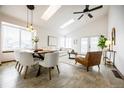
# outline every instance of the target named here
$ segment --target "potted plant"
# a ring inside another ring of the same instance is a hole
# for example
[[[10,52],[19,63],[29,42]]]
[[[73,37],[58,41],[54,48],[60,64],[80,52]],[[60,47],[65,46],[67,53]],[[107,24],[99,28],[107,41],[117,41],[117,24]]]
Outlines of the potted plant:
[[[38,36],[35,36],[32,40],[34,44],[34,48],[37,49],[37,44],[39,41],[39,40]]]
[[[106,47],[107,47],[105,43],[106,43],[107,39],[104,35],[101,35],[98,41],[98,45],[102,50]]]

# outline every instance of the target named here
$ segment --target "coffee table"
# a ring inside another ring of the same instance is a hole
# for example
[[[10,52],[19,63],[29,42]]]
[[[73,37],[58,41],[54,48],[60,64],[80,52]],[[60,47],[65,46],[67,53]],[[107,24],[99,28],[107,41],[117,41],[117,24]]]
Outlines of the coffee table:
[[[77,54],[76,52],[72,53],[71,52],[67,53],[69,54],[69,59],[75,59],[75,58]],[[73,57],[72,58],[72,56],[73,56]]]

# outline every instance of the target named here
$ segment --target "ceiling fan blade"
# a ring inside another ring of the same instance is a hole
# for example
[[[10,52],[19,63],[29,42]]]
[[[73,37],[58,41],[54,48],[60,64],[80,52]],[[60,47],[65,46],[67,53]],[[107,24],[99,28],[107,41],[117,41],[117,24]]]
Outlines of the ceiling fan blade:
[[[96,7],[89,10],[89,12],[102,8],[103,6],[102,5],[97,7]]]
[[[84,12],[73,12],[73,14],[79,14]]]
[[[83,16],[84,14],[83,14],[77,19],[80,20]]]
[[[88,16],[91,18],[93,17],[89,12]]]

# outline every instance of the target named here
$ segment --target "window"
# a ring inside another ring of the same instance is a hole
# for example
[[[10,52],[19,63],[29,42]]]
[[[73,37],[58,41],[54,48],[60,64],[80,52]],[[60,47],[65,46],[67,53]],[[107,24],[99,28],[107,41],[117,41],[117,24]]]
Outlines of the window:
[[[98,45],[98,41],[99,37],[98,36],[96,37],[91,37],[90,40],[90,51],[98,51],[99,49]]]
[[[65,39],[66,44],[66,48],[71,48],[71,45],[72,39],[67,37]]]
[[[89,51],[99,51],[99,49],[97,45],[98,45],[98,41],[99,37],[97,36],[93,37],[89,37],[81,38],[81,53],[84,54],[85,54]]]
[[[68,37],[61,37],[60,40],[60,48],[71,48],[71,45],[72,39]]]
[[[3,47],[2,45],[3,50],[8,50],[12,49],[19,48],[19,37],[18,39],[19,35],[19,29],[18,29],[4,25],[2,25],[2,35],[3,39],[2,37],[3,42],[2,40],[3,44],[2,42]]]
[[[81,52],[82,54],[86,54],[88,50],[89,46],[88,48],[88,38],[81,38]]]
[[[24,30],[21,30],[21,48],[30,48],[31,50],[32,46],[32,33]]]
[[[2,29],[1,32],[2,30],[2,50],[4,51],[9,50],[13,50],[19,48],[32,48],[32,33],[25,30],[25,29],[18,26],[13,25],[8,23],[2,22],[2,27],[1,25]]]
[[[64,48],[65,46],[65,37],[61,37],[60,40],[60,48]]]

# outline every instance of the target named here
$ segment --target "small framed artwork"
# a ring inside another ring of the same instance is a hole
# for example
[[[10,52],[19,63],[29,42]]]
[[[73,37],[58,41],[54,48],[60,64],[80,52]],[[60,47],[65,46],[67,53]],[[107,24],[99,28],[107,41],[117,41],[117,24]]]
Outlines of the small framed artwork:
[[[53,36],[48,36],[48,46],[56,46],[57,44],[57,37]]]

